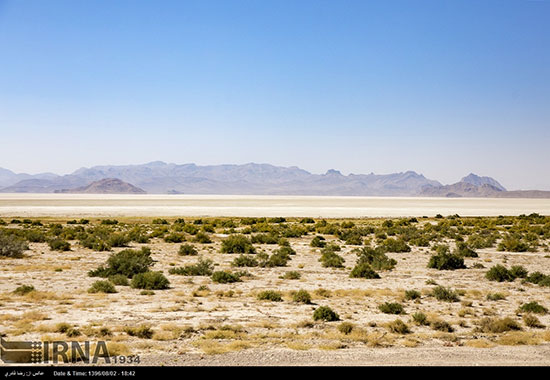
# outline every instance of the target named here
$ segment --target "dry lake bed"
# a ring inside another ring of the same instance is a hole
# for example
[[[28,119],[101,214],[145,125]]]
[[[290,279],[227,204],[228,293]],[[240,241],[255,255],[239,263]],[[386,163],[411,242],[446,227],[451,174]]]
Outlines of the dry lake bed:
[[[345,218],[373,217],[432,216],[437,214],[448,215],[457,214],[463,216],[489,216],[529,214],[535,212],[545,215],[550,215],[550,199],[486,198],[431,198],[409,197],[344,197],[322,196],[267,196],[225,195],[93,195],[71,194],[0,194],[0,217],[17,216],[39,217],[44,216],[184,216],[265,216]]]

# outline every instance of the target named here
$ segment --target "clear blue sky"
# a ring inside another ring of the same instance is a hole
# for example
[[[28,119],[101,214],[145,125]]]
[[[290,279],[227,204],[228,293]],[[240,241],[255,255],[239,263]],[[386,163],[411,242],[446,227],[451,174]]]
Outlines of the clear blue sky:
[[[448,184],[471,172],[493,176],[507,187],[550,189],[550,1],[507,0],[380,0],[376,1],[316,0],[127,1],[115,0],[0,0],[0,166],[19,172],[51,171],[64,174],[83,166],[103,164],[134,164],[157,160],[179,163],[209,164],[258,162],[286,166],[295,165],[319,174],[333,167],[347,173],[386,173],[413,170]]]

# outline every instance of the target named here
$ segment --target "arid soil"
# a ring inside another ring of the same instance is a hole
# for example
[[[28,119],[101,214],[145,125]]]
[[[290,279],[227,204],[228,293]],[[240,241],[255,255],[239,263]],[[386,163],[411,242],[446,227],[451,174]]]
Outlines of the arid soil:
[[[112,252],[95,252],[71,240],[71,250],[64,252],[52,251],[46,243],[32,243],[22,259],[0,258],[0,331],[7,340],[106,340],[114,355],[139,355],[142,364],[157,365],[502,365],[550,365],[550,315],[537,315],[540,327],[526,327],[518,307],[527,302],[535,301],[550,308],[550,288],[520,281],[494,282],[484,278],[488,269],[497,264],[507,266],[520,265],[529,271],[550,272],[549,252],[500,252],[493,248],[477,249],[478,258],[465,258],[466,269],[450,270],[427,269],[427,263],[432,253],[429,248],[413,247],[411,252],[387,253],[398,262],[392,271],[380,271],[380,279],[350,278],[349,274],[357,259],[352,247],[326,235],[327,241],[335,241],[343,247],[339,253],[345,260],[344,269],[324,268],[319,261],[320,249],[309,246],[313,235],[287,239],[296,253],[285,267],[263,268],[232,268],[231,263],[237,255],[220,252],[220,243],[227,235],[214,232],[211,244],[193,243],[201,257],[213,260],[217,270],[245,269],[248,273],[240,282],[219,285],[206,276],[183,276],[168,273],[170,268],[196,263],[199,256],[178,256],[179,243],[169,243],[157,238],[146,244],[130,243],[130,247],[150,246],[155,263],[152,270],[163,272],[170,281],[170,288],[145,294],[128,286],[116,286],[117,294],[89,293],[88,289],[97,278],[88,276],[88,272],[104,264],[110,255],[125,248],[113,248]],[[483,318],[501,319],[506,317],[513,319],[521,329],[501,332],[483,332],[478,327]],[[320,306],[328,306],[339,314],[340,322],[312,321],[313,311]],[[460,296],[457,302],[440,301],[431,295],[436,284],[455,290]],[[397,315],[382,313],[378,306],[386,302],[396,302],[404,306],[404,313]],[[256,295],[263,290],[274,290],[282,293],[282,302],[259,300]],[[307,290],[312,297],[312,304],[293,303],[293,291]],[[152,337],[129,336],[127,327],[150,326]],[[409,327],[409,333],[396,332],[388,325],[398,319]],[[419,325],[413,321],[413,314],[423,312],[433,324]],[[21,285],[32,285],[36,290],[24,295],[17,295],[12,292]],[[63,322],[80,333],[70,338],[58,328]],[[404,298],[406,290],[417,290],[421,297],[412,301]],[[278,245],[256,244],[258,251],[273,252]],[[300,279],[282,279],[290,271],[300,272]],[[339,328],[344,321],[352,324],[352,331],[342,332]],[[433,322],[447,322],[451,328],[436,328]],[[488,300],[487,296],[497,292],[503,297],[499,300]]]

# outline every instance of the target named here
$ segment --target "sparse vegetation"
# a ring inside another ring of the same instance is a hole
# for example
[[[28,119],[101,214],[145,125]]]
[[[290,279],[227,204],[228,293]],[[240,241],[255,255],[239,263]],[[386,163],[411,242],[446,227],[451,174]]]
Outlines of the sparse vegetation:
[[[107,261],[107,267],[102,266],[95,270],[90,272],[89,275],[93,277],[108,277],[113,275],[120,274],[130,278],[137,274],[143,273],[149,271],[149,269],[153,264],[153,260],[151,257],[151,250],[146,247],[142,247],[140,250],[126,249],[111,255]]]
[[[316,320],[321,320],[329,322],[333,321],[337,321],[340,320],[340,316],[329,307],[327,306],[320,306],[314,311],[313,316],[313,320],[318,321]]]
[[[30,285],[22,285],[18,287],[13,291],[14,294],[22,296],[23,295],[25,295],[35,290],[34,286]]]
[[[299,290],[293,294],[293,302],[307,304],[311,304],[311,295],[305,290]]]
[[[221,248],[221,253],[242,253],[251,254],[255,253],[255,249],[251,242],[247,237],[243,235],[238,234],[236,235],[231,235],[222,241]]]
[[[194,256],[198,255],[198,252],[193,245],[189,244],[182,244],[179,249],[178,252],[179,255],[186,256]]]
[[[282,301],[282,297],[281,293],[276,291],[270,290],[266,290],[259,293],[258,292],[257,298],[260,300],[266,300],[274,302],[278,302]]]
[[[23,252],[29,249],[27,243],[23,239],[16,236],[12,234],[7,234],[0,229],[0,256],[14,258],[19,258],[23,257]]]
[[[387,324],[388,329],[392,332],[398,334],[408,334],[411,332],[410,329],[406,323],[399,319],[397,319]]]
[[[537,302],[535,301],[531,301],[533,302],[526,303],[520,306],[518,310],[520,312],[527,313],[542,314],[546,314],[548,313],[548,309],[541,305]]]
[[[150,339],[152,338],[154,333],[150,326],[146,325],[140,325],[142,326],[134,327],[127,327],[123,330],[130,336],[131,336],[143,339]]]
[[[111,282],[102,280],[98,280],[97,282],[96,280],[88,290],[89,293],[117,293],[115,287]]]
[[[169,288],[170,281],[160,272],[152,271],[145,272],[139,273],[133,276],[131,283],[131,287],[133,288],[149,290],[160,290]]]
[[[449,288],[446,288],[442,286],[437,286],[432,290],[432,294],[437,300],[449,302],[458,302],[460,299],[458,293],[453,290]]]
[[[428,268],[432,268],[440,270],[451,270],[462,269],[466,268],[464,263],[464,259],[460,256],[455,254],[439,253],[437,255],[433,255],[430,259],[428,263]]]
[[[404,306],[398,303],[390,303],[386,302],[386,303],[379,305],[378,308],[382,313],[389,314],[404,314]]]
[[[275,348],[290,346],[294,349],[358,349],[362,347],[414,347],[428,342],[439,345],[489,347],[500,345],[536,344],[550,340],[546,327],[548,316],[544,286],[550,287],[550,273],[530,272],[525,268],[543,270],[549,264],[550,217],[533,215],[513,217],[451,217],[344,219],[311,220],[307,218],[204,218],[154,223],[132,217],[122,217],[115,223],[103,223],[96,219],[85,224],[73,219],[65,221],[60,218],[18,219],[12,223],[0,222],[0,244],[3,238],[22,243],[21,259],[11,260],[9,255],[2,255],[2,272],[6,282],[0,301],[2,330],[10,336],[39,333],[45,338],[82,340],[107,336],[117,343],[127,339],[138,352],[177,348],[181,354],[194,347],[211,352],[225,352],[258,347]],[[48,248],[52,241],[66,242],[72,250],[65,254]],[[94,278],[76,287],[82,268],[98,268],[89,272]],[[83,322],[73,310],[82,314],[94,310],[102,311],[88,322]],[[121,310],[135,316],[146,310],[148,319],[134,324],[134,317],[126,319]],[[514,244],[536,253],[507,254]],[[332,315],[321,305],[330,303],[340,313]],[[443,272],[425,268],[433,255],[433,269],[447,269]],[[219,255],[225,240],[226,251],[235,255]],[[55,324],[63,320],[65,314],[67,322],[58,329]],[[465,268],[469,270],[452,272],[448,269]],[[319,322],[341,320],[345,321],[332,324]],[[120,321],[127,321],[131,328],[125,328]],[[497,246],[505,247],[505,251],[495,252]],[[243,279],[246,283],[230,284]],[[29,255],[22,256],[29,246]],[[121,294],[107,295],[118,290]],[[48,337],[52,333],[64,335]]]
[[[241,281],[240,276],[237,275],[237,274],[226,271],[217,271],[212,273],[211,278],[213,282],[225,284],[226,283],[232,283]]]
[[[213,274],[214,264],[212,260],[200,257],[197,263],[191,265],[187,265],[183,267],[173,268],[169,269],[169,274],[173,274],[187,276],[209,276]]]

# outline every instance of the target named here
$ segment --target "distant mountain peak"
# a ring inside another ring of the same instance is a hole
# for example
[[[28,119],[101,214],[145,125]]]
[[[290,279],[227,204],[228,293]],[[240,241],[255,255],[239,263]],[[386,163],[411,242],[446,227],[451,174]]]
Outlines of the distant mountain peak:
[[[41,193],[64,192],[115,193],[138,193],[145,192],[155,194],[193,194],[292,195],[417,196],[493,196],[504,197],[508,193],[500,183],[490,177],[484,177],[471,173],[455,184],[443,186],[440,182],[428,178],[412,170],[386,174],[355,174],[343,175],[339,170],[329,169],[323,174],[314,174],[295,166],[286,167],[263,163],[250,162],[242,164],[198,165],[191,163],[179,164],[160,161],[153,161],[143,164],[94,166],[89,168],[81,168],[70,174],[60,176],[49,173],[43,173],[39,175],[17,174],[7,170],[0,170],[0,192],[20,192]],[[510,195],[541,197],[549,195],[543,192],[528,194],[524,192]]]
[[[145,194],[146,192],[142,189],[135,186],[129,183],[123,181],[117,178],[105,178],[81,187],[70,189],[56,190],[55,193],[78,193],[101,194]]]
[[[329,169],[325,174],[325,175],[342,176],[343,176],[341,172],[337,170],[333,169]]]
[[[490,177],[484,176],[480,176],[473,173],[471,173],[466,176],[462,178],[460,182],[471,184],[476,186],[489,185],[495,188],[499,191],[506,191],[506,187],[505,189],[499,182],[494,179]]]

